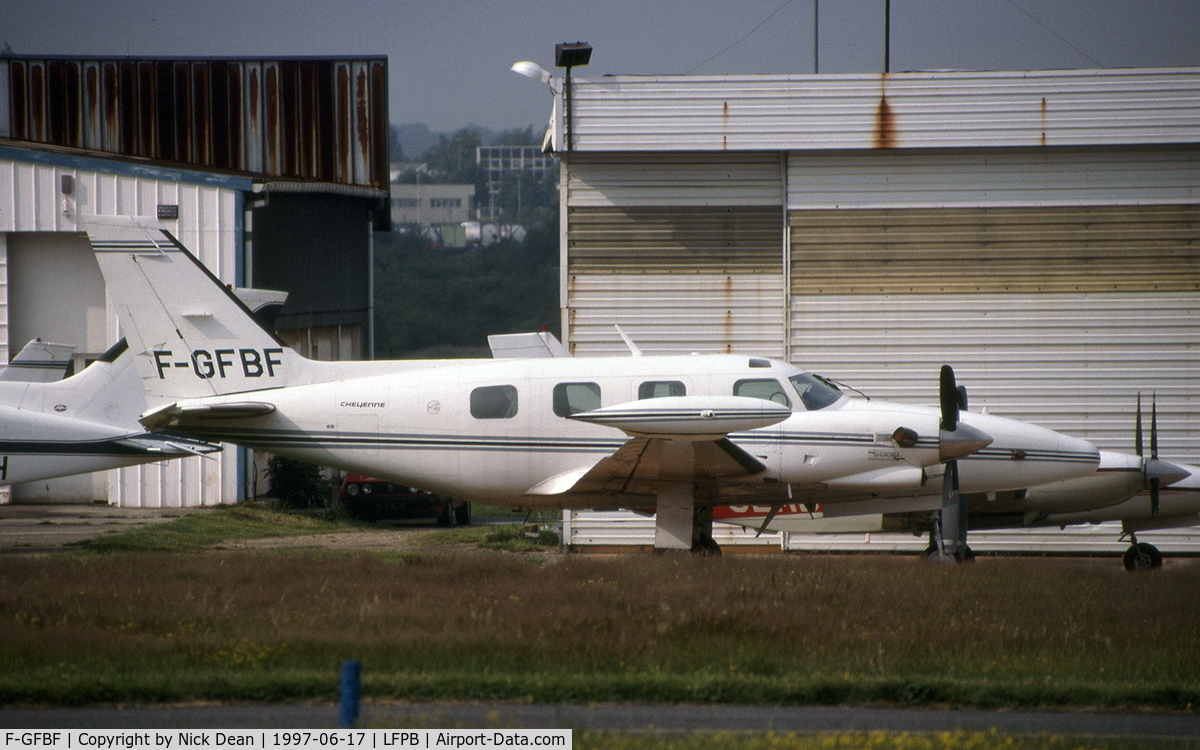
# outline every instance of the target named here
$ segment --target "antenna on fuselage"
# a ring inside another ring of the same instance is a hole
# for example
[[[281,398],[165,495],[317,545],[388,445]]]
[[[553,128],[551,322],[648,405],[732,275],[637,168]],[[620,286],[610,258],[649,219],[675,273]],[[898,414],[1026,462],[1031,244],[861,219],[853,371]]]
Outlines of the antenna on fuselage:
[[[623,330],[619,325],[614,324],[615,328],[627,346],[630,350],[632,356],[638,357],[643,355],[643,353],[637,345],[633,341]]]

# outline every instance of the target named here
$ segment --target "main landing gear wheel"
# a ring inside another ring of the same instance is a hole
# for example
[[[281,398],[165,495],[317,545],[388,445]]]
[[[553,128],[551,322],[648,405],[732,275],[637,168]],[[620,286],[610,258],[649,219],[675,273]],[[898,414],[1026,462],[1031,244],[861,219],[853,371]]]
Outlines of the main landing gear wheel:
[[[468,502],[464,502],[454,510],[455,519],[458,526],[469,526],[472,519],[472,515],[471,504]]]
[[[1123,562],[1126,570],[1132,572],[1136,571],[1158,569],[1162,567],[1163,559],[1159,550],[1151,544],[1134,542],[1123,555]]]
[[[710,556],[721,556],[722,554],[719,545],[710,534],[700,534],[697,539],[691,550],[693,554],[707,557]]]
[[[935,541],[931,541],[925,551],[925,555],[929,560],[937,562],[954,562],[958,563],[971,562],[975,562],[975,554],[969,546],[960,554],[950,554],[939,550]]]
[[[443,507],[443,511],[439,516],[437,520],[437,526],[445,528],[454,528],[457,524],[457,517],[451,502],[447,499]]]

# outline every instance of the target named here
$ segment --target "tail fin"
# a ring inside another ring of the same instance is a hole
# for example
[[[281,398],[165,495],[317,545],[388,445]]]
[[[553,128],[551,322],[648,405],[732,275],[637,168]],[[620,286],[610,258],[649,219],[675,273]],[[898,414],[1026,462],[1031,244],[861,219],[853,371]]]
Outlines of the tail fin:
[[[152,220],[133,217],[86,217],[79,222],[86,228],[124,333],[127,337],[151,407],[184,399],[273,388],[295,382],[306,361],[260,324],[248,308],[171,235]]]

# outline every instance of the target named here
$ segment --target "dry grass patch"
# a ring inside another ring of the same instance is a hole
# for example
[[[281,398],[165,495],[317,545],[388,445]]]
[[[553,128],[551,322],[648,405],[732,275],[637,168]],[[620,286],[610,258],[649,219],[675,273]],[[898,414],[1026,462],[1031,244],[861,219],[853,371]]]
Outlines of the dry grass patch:
[[[1154,705],[1186,710],[1199,704],[1200,565],[1174,565],[1154,575],[1130,576],[1117,566],[1068,560],[988,559],[963,567],[936,566],[913,558],[804,556],[697,558],[685,555],[573,556],[545,566],[536,558],[499,554],[393,556],[298,553],[209,552],[0,559],[0,702],[140,700],[334,698],[340,660],[361,659],[366,696],[419,698],[526,698],[536,700],[647,700],[828,703],[847,702],[947,703],[965,705]]]

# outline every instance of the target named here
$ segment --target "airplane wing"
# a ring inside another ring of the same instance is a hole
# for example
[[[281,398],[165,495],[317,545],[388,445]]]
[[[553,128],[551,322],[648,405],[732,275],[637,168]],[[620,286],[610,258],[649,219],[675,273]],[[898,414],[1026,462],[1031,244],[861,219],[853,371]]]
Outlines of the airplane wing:
[[[592,465],[549,478],[526,492],[531,495],[558,496],[566,503],[579,504],[586,500],[598,507],[634,507],[653,505],[661,484],[669,482],[693,482],[706,488],[712,505],[748,495],[772,497],[783,489],[776,485],[776,492],[764,489],[764,484],[749,481],[767,471],[767,466],[725,437],[730,432],[766,427],[786,419],[791,410],[772,402],[740,397],[672,397],[644,400],[575,414],[573,420],[620,428],[632,437],[615,452]]]

